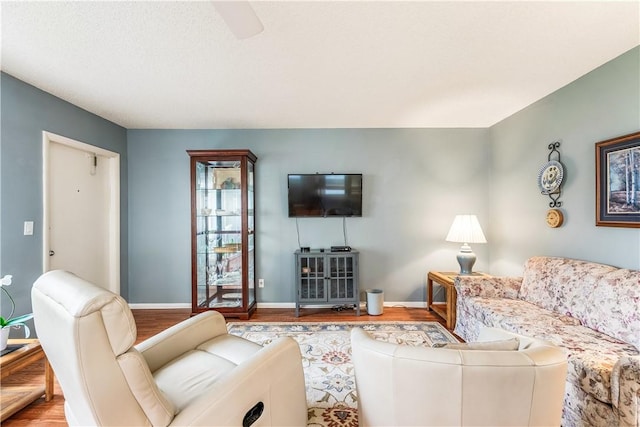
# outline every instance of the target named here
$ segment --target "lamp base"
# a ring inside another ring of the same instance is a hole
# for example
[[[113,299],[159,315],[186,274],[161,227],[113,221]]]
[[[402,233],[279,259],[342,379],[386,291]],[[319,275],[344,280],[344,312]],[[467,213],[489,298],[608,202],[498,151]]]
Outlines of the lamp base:
[[[460,266],[460,275],[471,275],[473,266],[476,261],[476,256],[469,245],[466,243],[462,245],[459,253],[457,255],[457,260]]]

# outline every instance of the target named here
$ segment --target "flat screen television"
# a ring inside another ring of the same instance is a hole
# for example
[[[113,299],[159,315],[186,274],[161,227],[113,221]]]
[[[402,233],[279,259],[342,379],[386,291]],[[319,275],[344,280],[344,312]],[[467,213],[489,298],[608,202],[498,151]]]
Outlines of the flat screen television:
[[[362,217],[362,174],[288,174],[288,217]]]

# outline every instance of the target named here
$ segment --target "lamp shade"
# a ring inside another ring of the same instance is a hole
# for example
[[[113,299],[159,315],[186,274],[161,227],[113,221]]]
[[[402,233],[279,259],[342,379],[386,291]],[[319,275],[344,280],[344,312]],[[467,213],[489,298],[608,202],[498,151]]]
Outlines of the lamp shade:
[[[446,238],[446,241],[464,243],[485,243],[487,242],[481,227],[476,216],[477,215],[456,215],[456,216]]]

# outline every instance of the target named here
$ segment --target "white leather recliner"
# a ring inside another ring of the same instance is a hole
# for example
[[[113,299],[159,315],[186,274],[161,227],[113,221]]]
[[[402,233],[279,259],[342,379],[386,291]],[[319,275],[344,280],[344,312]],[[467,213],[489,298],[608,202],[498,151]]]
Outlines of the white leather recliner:
[[[73,426],[158,426],[179,425],[208,426],[304,426],[307,421],[307,410],[302,362],[298,344],[292,338],[281,338],[264,347],[241,338],[228,334],[224,317],[216,312],[207,312],[188,319],[135,346],[136,334],[135,321],[125,300],[70,273],[58,270],[43,274],[32,287],[32,299],[36,330],[41,344],[61,386],[65,399],[65,413],[68,423]]]
[[[481,332],[479,341],[503,340],[515,337],[520,339],[519,350],[505,351],[412,347],[377,341],[361,329],[354,328],[351,333],[352,354],[355,371],[360,426],[560,426],[567,365],[566,357],[562,350],[547,343],[493,328],[487,328]]]

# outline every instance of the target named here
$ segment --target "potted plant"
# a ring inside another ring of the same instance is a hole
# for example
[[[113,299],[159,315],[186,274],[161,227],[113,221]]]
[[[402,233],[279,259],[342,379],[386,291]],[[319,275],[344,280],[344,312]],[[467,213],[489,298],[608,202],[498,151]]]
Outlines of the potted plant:
[[[11,303],[11,311],[8,317],[0,316],[0,350],[5,350],[10,330],[12,326],[17,328],[21,326],[25,328],[25,338],[30,337],[30,330],[24,322],[25,322],[33,317],[33,313],[26,314],[16,317],[12,317],[15,311],[15,303],[9,292],[7,291],[6,287],[11,285],[12,281],[12,275],[5,275],[0,281],[0,287],[9,299]]]

